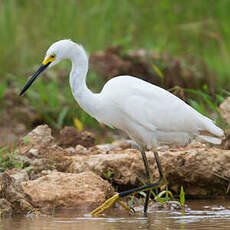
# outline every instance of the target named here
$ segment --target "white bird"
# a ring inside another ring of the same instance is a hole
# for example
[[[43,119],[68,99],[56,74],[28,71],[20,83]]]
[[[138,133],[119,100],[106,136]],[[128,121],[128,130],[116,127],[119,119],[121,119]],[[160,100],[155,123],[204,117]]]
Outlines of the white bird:
[[[25,92],[37,77],[48,67],[54,66],[63,59],[70,59],[72,63],[72,69],[70,75],[70,86],[75,100],[79,103],[80,107],[93,117],[99,122],[124,131],[139,145],[146,171],[148,181],[148,185],[118,193],[92,212],[90,214],[98,214],[103,212],[117,202],[124,207],[129,210],[131,209],[119,200],[119,198],[140,191],[147,191],[147,194],[144,207],[144,213],[147,209],[149,196],[149,191],[165,183],[158,155],[156,150],[158,145],[163,144],[167,144],[186,145],[196,136],[208,142],[215,144],[221,144],[221,139],[224,135],[223,130],[216,126],[212,120],[202,115],[176,96],[161,88],[137,78],[130,76],[118,76],[108,81],[104,86],[101,92],[97,94],[90,91],[86,84],[86,78],[88,70],[88,57],[83,47],[70,40],[60,40],[51,45],[41,66],[36,73],[32,76],[23,89],[20,94],[21,96]],[[150,183],[149,169],[148,162],[146,158],[145,150],[153,149],[160,175],[160,179],[154,184]]]

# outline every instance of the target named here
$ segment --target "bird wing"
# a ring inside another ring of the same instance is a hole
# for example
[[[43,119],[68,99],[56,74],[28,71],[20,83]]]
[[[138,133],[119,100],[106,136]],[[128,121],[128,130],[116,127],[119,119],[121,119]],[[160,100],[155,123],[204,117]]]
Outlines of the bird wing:
[[[110,101],[113,102],[115,109],[119,110],[122,114],[122,118],[126,120],[125,122],[130,122],[132,121],[150,130],[173,131],[193,133],[196,133],[205,128],[203,124],[203,119],[207,119],[208,122],[212,121],[199,113],[180,99],[167,91],[157,86],[136,78],[127,76],[120,76],[109,81],[103,90],[111,93]]]

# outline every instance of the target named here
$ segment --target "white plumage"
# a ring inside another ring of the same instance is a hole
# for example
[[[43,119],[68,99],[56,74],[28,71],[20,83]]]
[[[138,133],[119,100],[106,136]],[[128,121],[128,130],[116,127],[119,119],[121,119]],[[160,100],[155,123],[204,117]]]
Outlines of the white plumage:
[[[223,136],[223,131],[214,124],[213,121],[202,115],[195,110],[180,99],[167,91],[161,88],[139,79],[129,76],[119,76],[108,81],[104,87],[100,95],[101,109],[105,114],[100,116],[99,120],[104,123],[115,127],[125,131],[140,145],[145,145],[170,144],[186,145],[194,136],[198,136],[212,143],[219,143],[222,141],[217,138],[211,138],[208,136],[203,137],[200,133],[206,131],[212,135],[219,137]]]

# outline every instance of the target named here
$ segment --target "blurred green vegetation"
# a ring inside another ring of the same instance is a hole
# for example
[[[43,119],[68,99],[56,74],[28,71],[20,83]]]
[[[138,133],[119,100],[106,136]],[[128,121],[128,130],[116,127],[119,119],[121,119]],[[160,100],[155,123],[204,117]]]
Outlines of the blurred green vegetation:
[[[0,172],[3,172],[6,168],[11,169],[15,168],[22,169],[23,167],[23,161],[19,160],[14,153],[10,152],[8,152],[7,148],[0,148]]]
[[[222,101],[229,91],[230,57],[229,53],[230,45],[230,0],[216,0],[188,1],[176,0],[172,1],[168,0],[61,0],[38,1],[24,0],[6,0],[0,2],[0,88],[0,101],[3,97],[7,87],[12,86],[21,89],[31,71],[36,69],[41,62],[47,48],[54,42],[60,39],[69,38],[83,45],[89,53],[98,50],[102,50],[111,45],[122,45],[127,49],[133,49],[140,47],[161,52],[165,51],[176,56],[189,56],[204,60],[207,64],[209,69],[218,76],[216,83],[217,87],[216,98],[210,97],[208,88],[203,92],[193,90],[189,92],[191,95],[196,94],[196,98],[191,100],[191,104],[202,113],[206,113],[206,106],[214,113],[218,113],[217,109],[218,103]],[[90,128],[95,126],[95,121],[81,110],[77,110],[77,106],[72,97],[66,76],[66,88],[59,84],[58,80],[52,77],[52,79],[42,78],[33,85],[26,96],[35,109],[40,112],[46,121],[57,128],[61,128],[65,124],[73,124],[73,117],[77,117]],[[90,72],[88,78],[89,86],[97,91],[104,83],[94,73]],[[57,68],[71,68],[69,62],[63,62]]]

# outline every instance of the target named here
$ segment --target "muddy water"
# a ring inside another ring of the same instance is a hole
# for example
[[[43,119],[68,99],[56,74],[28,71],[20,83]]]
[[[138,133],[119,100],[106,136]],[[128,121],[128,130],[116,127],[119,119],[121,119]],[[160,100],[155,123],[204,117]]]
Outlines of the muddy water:
[[[26,217],[22,217],[6,218],[0,221],[0,230],[11,230],[15,229],[22,230],[22,229],[31,230],[43,229],[48,230],[71,230],[75,229],[86,230],[90,229],[95,230],[113,230],[120,229],[131,230],[135,229],[158,230],[162,229],[163,230],[181,229],[186,230],[197,230],[230,229],[230,200],[218,200],[212,201],[193,201],[187,202],[188,208],[184,213],[179,211],[151,211],[146,218],[141,212],[141,211],[132,216],[129,215],[124,212],[112,210],[108,213],[99,217],[93,217],[85,216],[80,212],[69,210],[57,212],[52,216]]]

